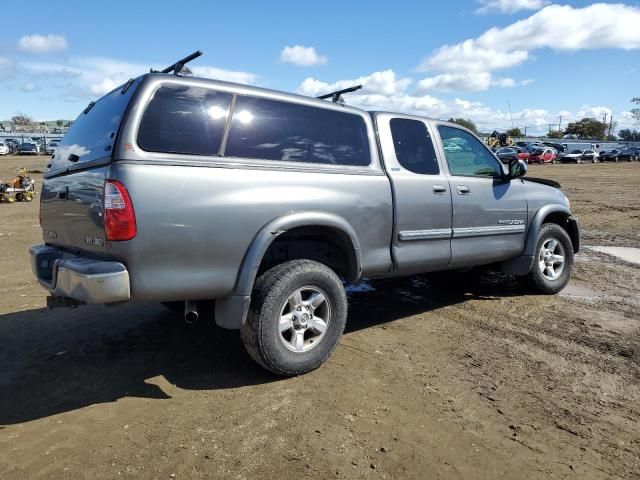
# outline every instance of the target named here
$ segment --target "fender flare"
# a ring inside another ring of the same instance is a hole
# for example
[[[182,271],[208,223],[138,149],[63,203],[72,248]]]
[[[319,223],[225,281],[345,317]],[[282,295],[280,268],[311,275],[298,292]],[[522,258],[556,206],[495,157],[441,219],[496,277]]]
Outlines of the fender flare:
[[[545,219],[552,214],[560,214],[566,217],[568,223],[565,227],[573,245],[574,253],[578,252],[580,245],[580,230],[578,220],[571,216],[571,212],[567,206],[560,204],[550,204],[542,207],[537,211],[530,222],[523,251],[520,255],[511,259],[505,261],[500,264],[500,271],[518,276],[526,275],[530,270],[534,260],[536,247],[540,230]]]
[[[571,212],[567,206],[560,204],[550,204],[542,207],[537,211],[530,223],[525,244],[525,247],[522,255],[535,255],[535,249],[537,244],[539,232],[545,219],[551,214],[558,213],[562,214],[568,218],[571,217]]]
[[[349,281],[357,282],[360,278],[362,270],[360,245],[355,231],[348,221],[342,217],[331,213],[312,211],[292,213],[275,218],[263,227],[255,236],[246,252],[239,269],[234,290],[231,296],[216,300],[216,323],[223,328],[238,329],[244,323],[248,310],[252,291],[259,267],[265,253],[274,240],[284,233],[294,228],[307,226],[320,227],[326,227],[334,230],[351,244],[355,275]]]

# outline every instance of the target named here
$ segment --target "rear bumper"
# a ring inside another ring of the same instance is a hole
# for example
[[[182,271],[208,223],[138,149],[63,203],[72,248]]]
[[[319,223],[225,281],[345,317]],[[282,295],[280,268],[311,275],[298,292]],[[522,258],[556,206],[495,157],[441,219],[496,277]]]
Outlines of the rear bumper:
[[[121,263],[113,261],[106,261],[73,255],[57,248],[44,245],[39,245],[30,248],[31,263],[32,269],[42,287],[49,291],[53,297],[70,298],[78,302],[103,304],[130,301],[130,285],[129,274],[125,266]]]

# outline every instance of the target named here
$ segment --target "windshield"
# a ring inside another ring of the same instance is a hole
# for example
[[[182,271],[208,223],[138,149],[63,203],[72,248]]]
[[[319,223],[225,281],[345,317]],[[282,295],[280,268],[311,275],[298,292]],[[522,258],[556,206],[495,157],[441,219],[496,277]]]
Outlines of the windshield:
[[[571,154],[580,154],[583,152],[580,150],[573,150],[572,149]]]
[[[21,148],[34,148],[35,146],[35,144],[31,143],[23,143],[22,145],[21,143]]]
[[[55,170],[72,164],[71,156],[79,157],[72,163],[78,163],[110,157],[115,139],[129,101],[139,82],[137,79],[123,94],[121,85],[85,109],[75,120],[67,133],[57,146],[55,153],[52,158],[50,170]]]

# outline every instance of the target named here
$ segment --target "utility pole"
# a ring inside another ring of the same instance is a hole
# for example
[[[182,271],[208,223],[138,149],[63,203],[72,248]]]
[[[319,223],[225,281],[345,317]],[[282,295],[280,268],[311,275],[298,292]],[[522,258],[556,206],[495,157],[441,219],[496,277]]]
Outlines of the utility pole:
[[[525,125],[524,128],[524,136],[526,139],[527,133],[527,128],[529,127]]]
[[[510,116],[511,123],[512,127],[512,129],[514,128],[514,124],[513,121],[511,108],[510,104],[510,100],[508,98],[508,105]]]
[[[562,116],[559,116],[558,132],[561,132]]]
[[[608,115],[606,112],[603,117],[603,122],[606,126],[607,121],[607,117]]]
[[[611,136],[612,127],[613,117],[613,113],[612,115],[611,113],[609,126],[607,138]]]

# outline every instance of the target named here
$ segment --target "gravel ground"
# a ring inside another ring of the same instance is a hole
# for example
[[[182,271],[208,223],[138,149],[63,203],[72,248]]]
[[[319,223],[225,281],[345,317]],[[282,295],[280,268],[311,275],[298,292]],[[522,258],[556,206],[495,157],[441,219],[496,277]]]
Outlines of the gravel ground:
[[[35,283],[28,265],[27,246],[41,242],[36,203],[0,204],[0,244],[3,253],[0,290],[0,479],[75,478],[223,478],[246,479],[315,477],[320,478],[640,478],[640,267],[586,248],[576,258],[575,274],[569,289],[557,296],[526,296],[510,276],[471,272],[452,281],[450,275],[425,275],[390,281],[372,282],[351,292],[348,330],[332,358],[321,369],[299,378],[281,379],[264,372],[247,357],[237,333],[202,324],[190,326],[159,305],[45,310],[44,293]],[[555,179],[562,184],[583,227],[583,244],[640,247],[640,163],[531,166],[530,175]],[[0,157],[0,178],[7,180],[19,166],[43,170],[46,158]]]

